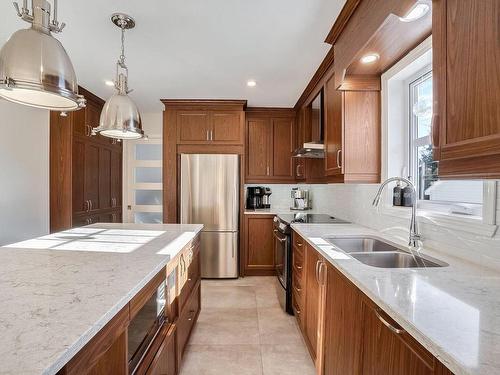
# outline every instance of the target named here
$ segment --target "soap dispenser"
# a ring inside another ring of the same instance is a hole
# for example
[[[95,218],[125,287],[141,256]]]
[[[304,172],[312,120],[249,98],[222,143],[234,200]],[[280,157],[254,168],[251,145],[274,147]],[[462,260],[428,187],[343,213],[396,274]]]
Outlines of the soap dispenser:
[[[413,193],[413,189],[408,185],[404,187],[402,191],[402,206],[407,207],[412,207],[414,203],[415,198]]]
[[[393,206],[402,206],[403,204],[403,190],[401,186],[401,182],[399,180],[393,190]]]

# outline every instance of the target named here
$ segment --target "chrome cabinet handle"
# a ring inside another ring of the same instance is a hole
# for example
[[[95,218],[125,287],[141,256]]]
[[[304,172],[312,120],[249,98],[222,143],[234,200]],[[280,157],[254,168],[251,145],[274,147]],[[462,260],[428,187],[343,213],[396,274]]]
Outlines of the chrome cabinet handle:
[[[210,140],[213,141],[213,130],[210,130]]]
[[[324,269],[326,269],[326,263],[323,261],[321,261],[319,268],[319,273],[320,285],[324,286],[326,283],[326,275],[325,277]]]
[[[210,139],[209,134],[209,130],[207,130],[206,133],[206,140],[209,141]]]
[[[315,270],[315,275],[317,283],[320,284],[319,278],[319,274],[320,260],[317,260]]]
[[[342,150],[340,148],[337,152],[337,168],[342,168],[342,166],[340,160]]]
[[[295,267],[299,270],[302,270],[303,267],[296,264],[295,263]]]
[[[274,229],[273,232],[275,238],[282,243],[286,241],[286,237],[284,238],[279,237],[277,233],[278,233],[278,230]]]
[[[270,174],[270,169],[268,165],[266,168],[266,175],[269,176]]]
[[[90,211],[91,209],[92,211],[93,207],[92,200],[89,200]]]
[[[401,334],[405,332],[405,330],[404,329],[400,329],[395,327],[385,320],[380,313],[381,310],[378,308],[376,309],[374,309],[374,311],[378,319],[388,328],[394,333],[397,334]]]

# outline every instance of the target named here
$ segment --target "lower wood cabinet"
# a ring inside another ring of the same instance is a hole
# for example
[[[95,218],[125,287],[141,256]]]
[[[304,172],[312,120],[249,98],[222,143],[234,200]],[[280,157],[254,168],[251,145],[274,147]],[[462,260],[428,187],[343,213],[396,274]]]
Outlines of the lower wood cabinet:
[[[176,345],[176,326],[172,325],[167,333],[160,346],[155,356],[146,373],[148,375],[175,375],[177,372]]]
[[[258,276],[275,275],[274,245],[273,222],[274,215],[260,214],[246,214],[244,217],[244,241],[243,262],[243,274],[249,276]]]
[[[297,258],[300,265],[301,251],[297,244],[305,244],[305,270],[304,275],[300,275],[293,285],[298,286],[304,279],[305,301],[302,306],[302,299],[294,290],[293,301],[298,323],[317,368],[317,373],[327,375],[346,375],[355,374],[378,375],[453,375],[450,371],[436,358],[386,314],[371,300],[299,236],[293,232],[293,248],[294,268]]]

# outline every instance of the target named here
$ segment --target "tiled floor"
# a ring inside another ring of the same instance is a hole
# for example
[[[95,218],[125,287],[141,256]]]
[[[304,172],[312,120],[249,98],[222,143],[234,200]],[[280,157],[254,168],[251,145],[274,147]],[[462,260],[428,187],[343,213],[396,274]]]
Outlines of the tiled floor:
[[[202,310],[186,351],[180,375],[315,375],[314,366],[295,321],[295,318],[282,311],[279,305],[274,287],[275,277],[248,277],[237,280],[202,280]]]

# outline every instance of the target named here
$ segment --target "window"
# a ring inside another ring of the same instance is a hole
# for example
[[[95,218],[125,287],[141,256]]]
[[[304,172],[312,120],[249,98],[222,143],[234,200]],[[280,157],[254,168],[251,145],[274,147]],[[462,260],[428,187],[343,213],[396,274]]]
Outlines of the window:
[[[450,213],[477,216],[481,216],[483,199],[483,181],[439,181],[438,176],[438,162],[434,161],[432,151],[431,134],[433,107],[432,72],[429,65],[410,79],[408,86],[409,94],[409,163],[408,169],[417,189],[419,201],[432,202],[432,208],[428,203],[427,207],[437,211],[444,211]]]
[[[497,182],[489,180],[442,180],[438,179],[439,163],[433,160],[431,138],[433,106],[432,87],[432,38],[429,37],[382,75],[382,121],[383,125],[382,136],[383,151],[382,158],[383,162],[382,171],[383,178],[398,176],[411,177],[418,191],[418,204],[420,211],[424,211],[426,217],[432,217],[433,222],[445,225],[459,226],[466,222],[472,228],[489,231],[490,227],[481,227],[482,224],[495,225],[497,221]],[[387,205],[392,206],[392,190],[387,189]],[[386,212],[399,216],[401,209],[391,209]]]

